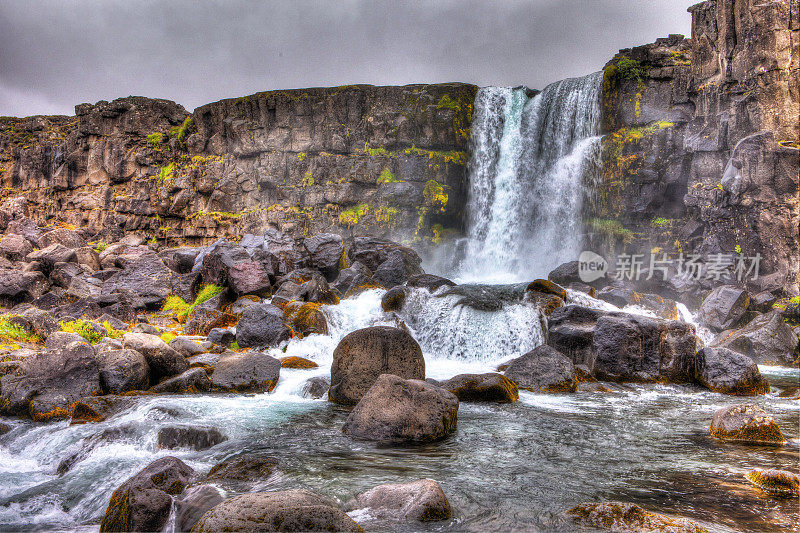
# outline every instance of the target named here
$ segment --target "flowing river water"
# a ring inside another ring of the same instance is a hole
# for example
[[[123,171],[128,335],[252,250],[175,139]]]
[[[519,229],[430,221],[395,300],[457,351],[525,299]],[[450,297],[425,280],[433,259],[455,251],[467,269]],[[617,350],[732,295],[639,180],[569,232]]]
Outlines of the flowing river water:
[[[241,454],[263,455],[279,460],[278,472],[256,483],[219,484],[228,495],[244,492],[305,487],[344,501],[379,483],[428,478],[439,480],[455,509],[453,519],[441,523],[404,525],[374,523],[369,516],[353,516],[367,527],[432,531],[488,530],[569,531],[575,529],[560,513],[581,502],[611,499],[640,503],[646,507],[696,518],[713,531],[790,531],[798,522],[796,500],[782,503],[764,497],[742,477],[752,468],[798,468],[798,401],[779,398],[776,392],[798,380],[796,370],[761,367],[776,387],[771,395],[750,399],[774,415],[790,443],[780,449],[719,443],[708,437],[708,426],[715,409],[743,401],[690,386],[638,385],[609,386],[613,391],[550,395],[522,392],[517,404],[460,404],[457,433],[442,442],[420,447],[391,448],[350,440],[340,432],[348,411],[323,400],[304,399],[299,392],[308,377],[329,374],[332,350],[347,332],[371,325],[396,323],[397,318],[380,310],[381,290],[373,290],[325,309],[331,328],[330,336],[312,335],[273,350],[275,356],[302,355],[322,365],[316,370],[283,370],[276,390],[269,394],[239,395],[140,396],[130,398],[128,408],[102,423],[70,426],[67,421],[51,424],[13,421],[13,430],[0,438],[0,530],[43,529],[96,530],[114,488],[159,456],[175,455],[203,474],[221,460]],[[527,303],[507,304],[502,312],[479,311],[456,304],[456,296],[439,298],[419,289],[402,315],[414,332],[436,321],[438,332],[417,336],[423,349],[428,377],[447,378],[457,373],[493,371],[497,364],[542,342],[538,311]],[[217,427],[228,437],[226,441],[205,451],[159,450],[155,444],[159,428],[176,422]],[[63,476],[56,473],[60,462],[80,452],[77,460]],[[450,321],[440,318],[447,307],[456,314]],[[571,293],[579,302],[590,303],[587,297]]]
[[[711,531],[795,531],[800,520],[796,500],[774,501],[747,483],[742,475],[754,468],[798,469],[799,401],[778,397],[780,391],[798,384],[798,370],[761,367],[774,386],[771,394],[744,400],[688,386],[644,385],[607,385],[611,391],[545,395],[521,392],[517,404],[460,404],[456,433],[440,443],[416,447],[382,447],[349,439],[340,432],[348,411],[326,401],[303,398],[302,387],[310,377],[329,375],[334,348],[345,334],[366,326],[406,324],[423,349],[427,377],[448,378],[460,373],[494,371],[499,363],[525,353],[545,341],[543,318],[533,304],[517,299],[525,285],[473,286],[469,290],[500,292],[507,301],[501,311],[481,311],[459,304],[459,296],[440,296],[415,288],[399,316],[384,313],[380,306],[381,290],[372,290],[324,309],[331,334],[295,339],[269,351],[276,357],[294,355],[309,358],[321,365],[316,370],[282,370],[277,388],[270,394],[145,395],[125,398],[124,408],[105,422],[83,425],[7,420],[13,430],[0,437],[0,531],[97,530],[111,495],[120,484],[158,457],[176,455],[202,474],[221,461],[241,454],[266,456],[278,460],[278,472],[257,482],[221,482],[216,485],[227,494],[305,487],[344,502],[356,494],[381,483],[433,478],[440,482],[455,511],[451,520],[426,524],[380,523],[363,513],[352,516],[367,529],[441,531],[575,531],[562,512],[585,501],[620,500],[697,519]],[[459,281],[524,282],[542,276],[559,263],[576,258],[581,245],[581,210],[597,165],[599,75],[555,83],[531,99],[525,89],[485,88],[476,97],[471,170],[470,229],[464,261],[449,272]],[[790,443],[780,448],[755,447],[717,442],[707,432],[715,410],[744,401],[755,402],[775,417]],[[158,429],[177,423],[217,427],[228,439],[204,451],[157,449]],[[580,293],[569,292],[571,303],[614,308]],[[679,305],[683,319],[692,320],[686,308]],[[72,465],[64,472],[58,467],[66,460]]]

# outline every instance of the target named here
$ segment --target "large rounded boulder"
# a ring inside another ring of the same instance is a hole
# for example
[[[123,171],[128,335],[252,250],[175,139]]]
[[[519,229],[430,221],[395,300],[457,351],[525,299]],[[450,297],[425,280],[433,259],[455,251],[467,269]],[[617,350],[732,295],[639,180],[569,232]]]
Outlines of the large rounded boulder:
[[[100,532],[157,531],[161,531],[167,522],[173,502],[173,496],[181,494],[194,478],[194,470],[178,458],[168,456],[158,459],[126,481],[113,493],[100,527]]]
[[[141,353],[146,359],[150,372],[150,382],[155,383],[164,378],[180,374],[186,371],[190,367],[185,357],[181,356],[177,351],[170,347],[158,336],[145,333],[128,332],[123,335],[123,348]]]
[[[142,390],[148,388],[150,370],[146,358],[139,352],[129,349],[98,351],[97,358],[100,369],[100,382],[105,393],[118,394],[134,390]]]
[[[347,418],[343,428],[345,434],[355,439],[374,441],[379,443],[400,445],[433,442],[444,438],[456,430],[459,401],[456,396],[447,390],[420,380],[407,380],[391,374],[382,374],[358,403]]]
[[[342,531],[360,532],[362,528],[330,500],[307,490],[287,490],[285,491],[248,493],[225,500],[204,514],[191,531],[197,533],[227,531],[262,531],[266,532],[289,531],[293,532]]]
[[[714,392],[742,396],[766,394],[770,391],[769,382],[761,375],[755,362],[745,355],[723,348],[712,348],[706,347],[697,352],[697,376],[700,383]]]
[[[345,505],[345,509],[349,512],[365,509],[369,509],[369,515],[377,519],[383,519],[427,522],[445,520],[450,518],[452,511],[448,500],[439,483],[431,479],[423,479],[405,483],[389,483],[377,486],[357,496]]]
[[[720,409],[715,413],[710,428],[710,432],[713,437],[723,440],[739,442],[750,444],[784,444],[786,441],[775,419],[759,407],[753,404],[739,404]]]
[[[407,331],[387,326],[376,326],[355,331],[344,337],[340,342],[334,352],[331,370],[331,385],[329,393],[329,400],[340,404],[351,405],[356,404],[372,386],[380,374],[393,374],[401,378],[421,380],[425,378],[425,362],[419,345]]]
[[[541,345],[533,350],[509,362],[505,370],[505,377],[516,383],[519,388],[540,393],[554,393],[575,392],[577,388],[577,378],[572,361],[555,349],[547,345]]]

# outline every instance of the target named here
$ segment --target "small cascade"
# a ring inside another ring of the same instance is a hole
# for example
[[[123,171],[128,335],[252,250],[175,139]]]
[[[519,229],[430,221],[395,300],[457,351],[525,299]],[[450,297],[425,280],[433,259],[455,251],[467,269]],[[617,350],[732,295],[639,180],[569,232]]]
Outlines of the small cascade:
[[[559,264],[577,258],[582,246],[582,213],[584,200],[593,189],[598,175],[600,138],[600,101],[601,73],[596,73],[585,77],[567,79],[550,85],[531,99],[524,88],[486,87],[477,92],[472,130],[473,153],[470,163],[469,232],[466,256],[461,266],[459,278],[467,280],[517,281],[543,275]]]

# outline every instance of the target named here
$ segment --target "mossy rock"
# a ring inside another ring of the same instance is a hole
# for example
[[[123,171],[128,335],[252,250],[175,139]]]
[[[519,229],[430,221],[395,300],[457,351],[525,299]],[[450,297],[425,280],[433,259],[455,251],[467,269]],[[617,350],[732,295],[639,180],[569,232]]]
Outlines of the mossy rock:
[[[800,496],[800,476],[789,471],[773,469],[767,470],[753,470],[744,476],[753,484],[764,491],[773,496],[779,497],[794,498]]]
[[[738,404],[718,410],[714,415],[710,428],[711,435],[717,439],[752,444],[782,445],[787,442],[774,418],[759,407],[753,404]]]
[[[281,368],[298,369],[309,369],[318,368],[319,366],[317,363],[309,359],[297,356],[290,356],[278,359],[281,361]]]

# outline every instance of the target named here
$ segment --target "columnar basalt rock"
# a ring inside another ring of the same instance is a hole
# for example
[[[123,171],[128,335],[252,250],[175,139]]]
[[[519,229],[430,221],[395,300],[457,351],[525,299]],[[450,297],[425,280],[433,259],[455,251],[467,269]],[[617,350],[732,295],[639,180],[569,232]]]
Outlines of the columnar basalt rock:
[[[294,238],[326,232],[341,235],[395,235],[408,239],[429,240],[447,228],[461,230],[466,191],[466,166],[472,107],[477,87],[465,83],[388,87],[362,85],[266,92],[204,105],[191,114],[171,101],[136,97],[76,106],[76,115],[0,119],[0,198],[21,194],[29,200],[28,214],[39,223],[58,220],[102,233],[109,242],[132,230],[168,243],[206,243],[220,237],[238,237],[245,233],[260,233],[273,224]],[[335,277],[339,264],[326,264],[326,275]],[[435,198],[425,196],[432,184],[443,193]]]
[[[789,0],[749,1],[709,0],[690,7],[693,22],[691,40],[676,34],[651,44],[621,51],[604,69],[603,121],[607,134],[603,141],[603,180],[590,216],[615,219],[634,233],[596,234],[593,243],[625,245],[640,251],[660,247],[667,251],[694,251],[701,254],[740,252],[747,256],[762,253],[761,273],[773,275],[751,285],[795,293],[800,265],[800,205],[798,201],[800,158],[800,101],[798,83],[800,76],[800,26],[796,3]]]

